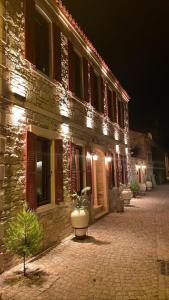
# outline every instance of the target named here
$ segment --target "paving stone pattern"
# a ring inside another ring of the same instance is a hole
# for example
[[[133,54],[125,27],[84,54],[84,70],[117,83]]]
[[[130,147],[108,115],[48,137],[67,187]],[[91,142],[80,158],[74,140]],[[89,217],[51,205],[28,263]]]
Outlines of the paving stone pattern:
[[[22,299],[37,300],[108,300],[162,299],[165,300],[169,299],[169,272],[168,268],[169,256],[169,186],[161,186],[148,193],[143,197],[132,199],[130,207],[125,208],[125,212],[120,214],[114,213],[108,215],[89,228],[89,238],[84,241],[76,241],[71,237],[55,248],[38,259],[29,264],[29,269],[34,270],[39,269],[44,273],[42,282],[38,284],[34,284],[30,286],[17,283],[12,285],[6,282],[6,278],[12,276],[14,271],[18,270],[19,266],[9,271],[2,274],[0,278],[0,284],[1,288],[0,292],[2,300],[18,300]]]

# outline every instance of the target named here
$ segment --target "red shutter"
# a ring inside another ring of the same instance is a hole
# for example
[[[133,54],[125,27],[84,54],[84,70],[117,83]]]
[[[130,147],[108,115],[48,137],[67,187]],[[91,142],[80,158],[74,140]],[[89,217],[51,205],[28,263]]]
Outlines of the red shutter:
[[[120,184],[120,180],[119,167],[119,156],[117,153],[115,157],[116,157],[116,180],[117,186],[118,188]]]
[[[90,80],[91,94],[91,104],[94,108],[95,106],[95,102],[94,87],[94,70],[92,66],[90,64]]]
[[[83,72],[84,88],[84,100],[87,102],[89,102],[89,85],[88,78],[89,80],[88,75],[88,62],[86,58],[83,58]]]
[[[55,139],[55,202],[58,203],[62,202],[63,200],[63,142],[61,139],[57,139],[56,141]]]
[[[60,82],[61,82],[61,34],[60,29],[54,22],[53,25],[53,78]]]
[[[104,113],[104,103],[105,91],[105,87],[103,78],[100,76],[100,112],[103,113]]]
[[[70,153],[70,170],[71,186],[71,192],[73,193],[77,191],[77,186],[76,173],[76,169],[75,156],[76,146],[72,143],[71,142]]]
[[[92,191],[92,166],[91,153],[91,149],[90,147],[86,147],[86,152],[85,150],[86,154],[86,186],[87,186],[91,187],[91,191]]]
[[[25,0],[24,3],[25,24],[25,58],[31,62],[33,64],[35,64],[35,50],[34,46],[35,44],[35,25],[34,27],[35,21],[35,17],[34,19],[35,11],[35,1],[33,0]]]
[[[69,90],[72,92],[74,92],[73,75],[74,61],[74,55],[73,46],[71,42],[69,40],[68,44],[68,48],[69,62]]]
[[[118,111],[117,113],[117,104],[116,97],[116,93],[117,92],[113,91],[113,111],[114,117],[113,115],[114,119],[114,123],[115,121],[117,123],[118,120],[117,115]]]
[[[36,135],[35,135],[31,132],[27,132],[26,152],[27,160],[26,158],[27,163],[26,174],[26,197],[28,205],[31,209],[35,209],[37,206],[37,202],[36,183],[36,151],[37,153],[36,146]]]

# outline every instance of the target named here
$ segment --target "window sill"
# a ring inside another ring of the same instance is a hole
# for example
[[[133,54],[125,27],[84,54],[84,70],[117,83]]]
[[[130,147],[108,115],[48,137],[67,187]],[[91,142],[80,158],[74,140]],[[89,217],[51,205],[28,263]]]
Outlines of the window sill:
[[[56,205],[52,203],[48,204],[45,204],[41,206],[40,206],[36,209],[37,213],[42,213],[47,211],[56,207]]]

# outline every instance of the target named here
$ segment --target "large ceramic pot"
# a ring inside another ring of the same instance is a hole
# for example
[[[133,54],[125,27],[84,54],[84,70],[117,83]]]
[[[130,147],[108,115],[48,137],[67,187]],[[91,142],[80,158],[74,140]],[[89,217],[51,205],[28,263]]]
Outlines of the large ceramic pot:
[[[139,183],[139,190],[140,194],[144,195],[146,191],[146,184],[145,183],[141,183],[140,185]]]
[[[146,187],[148,191],[152,190],[152,182],[150,181],[146,181]]]
[[[124,200],[124,204],[127,205],[131,204],[130,203],[130,201],[133,195],[130,189],[126,189],[122,191],[121,194],[122,200]]]
[[[71,214],[71,220],[72,226],[75,230],[75,236],[80,239],[82,239],[86,237],[87,229],[88,229],[89,219],[89,213],[87,209],[81,208],[75,208]]]

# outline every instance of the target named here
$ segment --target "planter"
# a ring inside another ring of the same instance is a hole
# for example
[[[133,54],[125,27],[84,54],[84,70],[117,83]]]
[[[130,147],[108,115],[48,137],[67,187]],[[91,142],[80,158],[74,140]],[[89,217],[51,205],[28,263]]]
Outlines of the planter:
[[[144,195],[146,191],[146,184],[144,183],[143,183],[139,184],[140,191],[139,189],[140,193],[140,194]]]
[[[131,190],[130,189],[126,190],[128,189],[124,190],[121,192],[122,201],[123,200],[124,201],[124,205],[129,205],[130,203],[130,201],[133,195],[132,194]]]
[[[152,182],[150,181],[146,181],[146,187],[148,191],[152,190]]]
[[[89,213],[87,209],[81,208],[75,208],[71,214],[71,222],[72,226],[75,230],[75,236],[80,239],[84,239],[86,237],[86,233],[88,228],[89,220]]]

